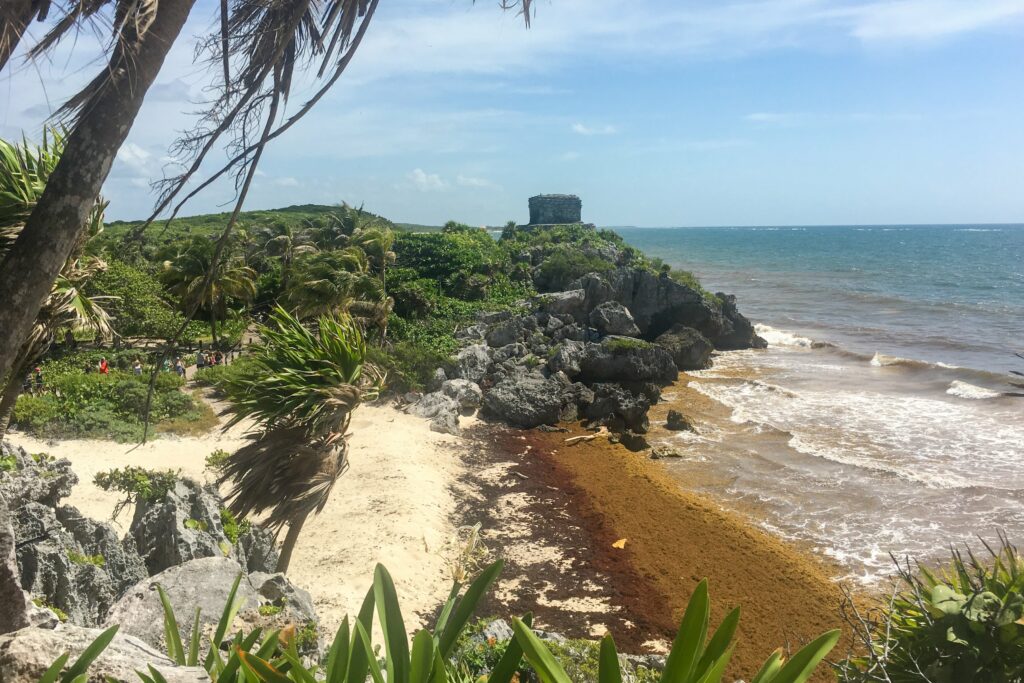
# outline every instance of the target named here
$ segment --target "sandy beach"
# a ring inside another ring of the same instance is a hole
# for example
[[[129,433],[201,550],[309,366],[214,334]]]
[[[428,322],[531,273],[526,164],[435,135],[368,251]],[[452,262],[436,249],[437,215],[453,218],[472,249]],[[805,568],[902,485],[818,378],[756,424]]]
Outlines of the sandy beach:
[[[363,405],[352,415],[349,470],[336,486],[325,511],[307,521],[293,557],[288,577],[311,593],[326,632],[333,632],[344,615],[355,615],[372,580],[375,565],[382,562],[393,574],[409,630],[422,627],[451,588],[445,555],[457,533],[452,521],[457,503],[450,486],[461,475],[460,444],[457,438],[430,432],[426,422],[385,405]],[[211,473],[204,471],[206,457],[216,449],[232,450],[244,443],[244,423],[222,433],[219,429],[200,437],[176,438],[164,436],[141,446],[94,440],[42,441],[20,433],[10,433],[9,440],[33,453],[44,452],[70,461],[80,480],[65,503],[96,519],[109,519],[118,497],[97,488],[91,481],[97,472],[128,465],[174,469],[200,482],[212,481]],[[124,510],[116,522],[122,533],[131,521],[132,509]]]

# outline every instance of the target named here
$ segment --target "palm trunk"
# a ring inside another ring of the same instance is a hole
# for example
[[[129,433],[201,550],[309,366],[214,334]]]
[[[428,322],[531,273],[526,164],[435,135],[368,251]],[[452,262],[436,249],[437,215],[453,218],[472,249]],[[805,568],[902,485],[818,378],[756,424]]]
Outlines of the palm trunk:
[[[33,15],[32,0],[4,0],[0,10],[0,72],[4,68],[17,47]]]
[[[21,374],[19,373],[14,373],[7,385],[0,400],[0,441],[3,441],[12,418],[14,409],[18,398],[21,393],[23,384]]]
[[[210,318],[212,342],[211,343],[211,349],[216,350],[217,346],[217,338],[216,315],[215,310],[211,308]]]
[[[103,72],[90,86],[90,96],[85,99],[77,122],[69,135],[61,158],[49,178],[45,189],[13,246],[0,266],[0,290],[3,294],[4,306],[0,308],[0,377],[8,377],[18,351],[62,267],[87,228],[88,216],[107,176],[117,152],[124,142],[139,111],[146,93],[158,74],[171,47],[179,35],[196,0],[163,0],[155,6],[155,17],[144,34],[135,36],[128,27]]]
[[[282,546],[278,562],[276,567],[276,571],[282,573],[287,573],[287,572],[296,543],[306,520],[307,514],[291,523],[290,522],[287,534]]]

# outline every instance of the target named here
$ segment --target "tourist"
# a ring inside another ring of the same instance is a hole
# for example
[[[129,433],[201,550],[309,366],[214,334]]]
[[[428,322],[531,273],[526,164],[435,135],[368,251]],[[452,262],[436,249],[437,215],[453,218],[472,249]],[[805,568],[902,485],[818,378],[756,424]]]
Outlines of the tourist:
[[[206,365],[206,358],[204,353],[200,350],[196,355],[196,364],[197,370],[203,369]]]
[[[43,374],[42,373],[41,368],[37,366],[34,370],[34,374],[33,377],[35,389],[37,394],[42,393],[44,386]]]
[[[184,379],[186,375],[186,370],[181,358],[179,357],[175,359],[174,369],[178,376]]]
[[[224,361],[224,357],[221,351],[218,350],[214,355],[214,365],[222,365]]]
[[[106,358],[102,357],[99,364],[99,372],[104,375],[109,375],[109,364]]]
[[[141,376],[143,371],[142,365],[138,359],[136,359],[133,364],[132,368],[133,374],[137,376]]]

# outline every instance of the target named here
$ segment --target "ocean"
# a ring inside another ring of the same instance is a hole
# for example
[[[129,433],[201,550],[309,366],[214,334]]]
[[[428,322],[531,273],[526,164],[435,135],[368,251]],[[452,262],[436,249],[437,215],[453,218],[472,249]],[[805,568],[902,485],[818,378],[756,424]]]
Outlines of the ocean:
[[[994,540],[1001,530],[1013,541],[1024,545],[1024,397],[1015,397],[1012,370],[1024,371],[1024,308],[1024,225],[941,225],[933,226],[862,226],[615,229],[633,246],[697,275],[708,290],[736,294],[739,307],[769,343],[768,349],[716,354],[714,368],[697,372],[682,395],[665,396],[698,423],[698,433],[667,436],[684,457],[667,464],[680,479],[753,518],[768,530],[807,545],[834,560],[847,578],[871,585],[892,573],[892,555],[931,562],[947,557],[950,545]]]

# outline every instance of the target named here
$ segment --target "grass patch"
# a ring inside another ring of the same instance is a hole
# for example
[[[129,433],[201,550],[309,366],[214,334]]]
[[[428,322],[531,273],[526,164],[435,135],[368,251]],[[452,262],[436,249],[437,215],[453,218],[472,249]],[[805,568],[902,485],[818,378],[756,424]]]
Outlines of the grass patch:
[[[71,563],[81,565],[91,565],[99,567],[105,566],[105,559],[102,554],[86,555],[70,549],[67,553],[68,558]]]

